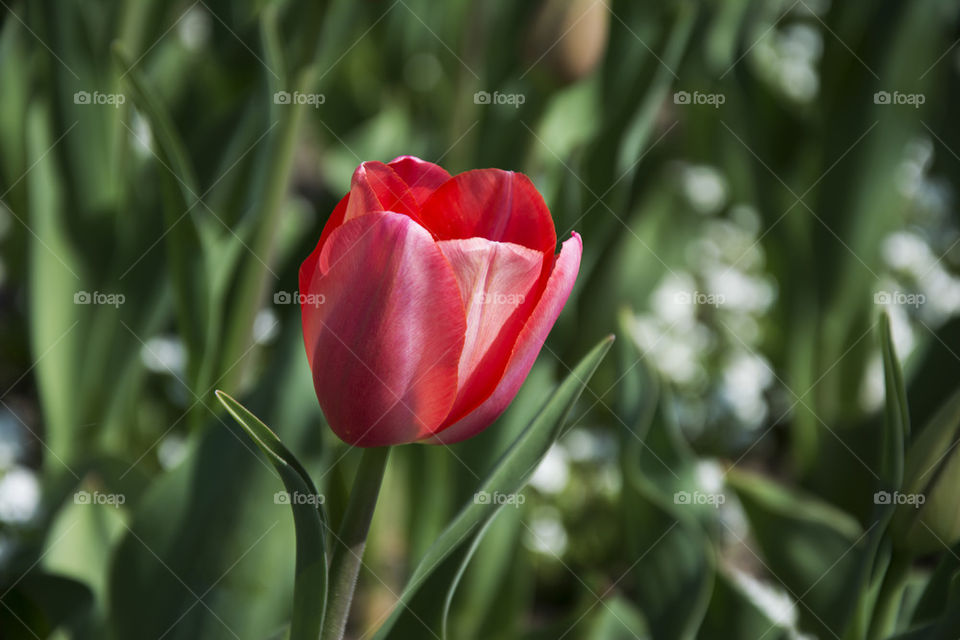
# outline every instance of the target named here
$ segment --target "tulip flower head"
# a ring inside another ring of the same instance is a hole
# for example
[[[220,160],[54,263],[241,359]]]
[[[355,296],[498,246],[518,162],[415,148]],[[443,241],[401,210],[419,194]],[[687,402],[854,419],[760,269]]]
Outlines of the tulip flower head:
[[[553,222],[541,195],[525,175],[494,169],[472,170],[452,177],[440,166],[404,155],[388,163],[365,162],[355,170],[350,190],[332,213],[314,250],[302,265],[299,276],[300,294],[323,303],[301,305],[305,346],[319,403],[333,431],[348,444],[366,447],[416,442],[450,443],[469,438],[489,426],[509,405],[526,377],[573,287],[582,255],[582,239],[574,232],[555,256],[557,238]]]

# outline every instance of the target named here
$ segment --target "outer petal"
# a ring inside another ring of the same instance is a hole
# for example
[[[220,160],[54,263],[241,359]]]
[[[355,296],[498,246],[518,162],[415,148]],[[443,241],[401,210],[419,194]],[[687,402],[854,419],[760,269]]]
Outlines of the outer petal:
[[[381,162],[364,162],[355,171],[351,182],[350,198],[345,215],[345,221],[376,211],[390,211],[404,214],[417,220],[420,207],[405,181],[399,176],[393,168]]]
[[[359,446],[380,446],[414,441],[432,434],[446,417],[456,397],[458,360],[464,339],[466,324],[456,279],[450,266],[428,233],[407,216],[391,212],[377,212],[349,220],[334,231],[313,261],[313,275],[301,273],[301,282],[310,282],[306,293],[323,296],[321,304],[302,306],[304,338],[318,399],[331,428],[345,442]]]
[[[322,248],[333,231],[343,224],[346,211],[350,196],[349,192],[339,202],[330,216],[322,231],[321,236],[314,250],[302,264],[299,273],[299,290],[305,293],[309,291],[310,283],[316,270],[316,264],[321,252]]]
[[[435,190],[451,178],[450,174],[438,165],[420,159],[413,156],[399,156],[387,164],[407,185],[418,205],[422,205]]]
[[[423,205],[420,214],[422,223],[439,240],[478,237],[496,241],[509,242],[552,254],[556,246],[556,235],[552,219],[542,197],[528,178],[522,174],[494,169],[481,169],[458,174],[435,190]]]
[[[544,257],[541,252],[511,243],[496,242],[478,238],[439,241],[437,244],[450,263],[456,275],[465,308],[466,320],[466,335],[458,371],[458,396],[448,420],[453,420],[474,408],[492,392],[501,377],[526,316],[533,307],[523,304],[533,293],[544,266]]]
[[[527,376],[547,336],[569,296],[578,273],[582,252],[582,242],[579,234],[573,233],[573,237],[564,242],[542,297],[521,332],[502,379],[492,394],[476,409],[432,438],[427,442],[448,444],[469,438],[486,428],[503,412],[513,399]]]

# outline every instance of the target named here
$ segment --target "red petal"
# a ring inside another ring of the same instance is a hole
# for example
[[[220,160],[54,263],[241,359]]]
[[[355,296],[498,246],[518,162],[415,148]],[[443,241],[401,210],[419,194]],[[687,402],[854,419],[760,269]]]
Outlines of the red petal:
[[[514,348],[505,372],[494,392],[476,409],[432,438],[427,442],[448,444],[469,438],[486,428],[503,412],[513,399],[529,372],[547,336],[569,296],[578,273],[582,251],[582,242],[579,235],[574,233],[572,238],[564,242],[544,292],[532,314],[524,327]]]
[[[343,441],[356,446],[381,446],[420,440],[435,431],[448,414],[457,393],[457,369],[466,327],[458,286],[451,267],[428,233],[407,216],[389,212],[377,212],[349,220],[334,231],[312,264],[314,271],[304,262],[300,282],[309,281],[309,288],[300,293],[323,297],[321,304],[302,306],[304,338],[318,399],[331,428]]]
[[[319,240],[313,251],[302,264],[299,274],[299,287],[301,292],[305,292],[309,291],[309,286],[316,268],[316,264],[323,246],[332,232],[336,229],[343,223],[350,195],[349,193],[339,201],[324,227]]]
[[[472,409],[492,392],[504,370],[512,348],[522,327],[522,322],[510,321],[515,315],[529,313],[530,306],[523,304],[532,293],[543,268],[544,258],[542,253],[516,244],[495,242],[479,238],[461,240],[444,240],[437,244],[453,268],[464,304],[466,319],[466,334],[458,370],[458,396],[448,420]]]
[[[422,205],[435,190],[451,178],[450,174],[438,165],[420,159],[413,156],[399,156],[387,164],[407,185],[418,205]]]
[[[480,237],[496,241],[509,242],[553,254],[556,246],[556,235],[552,219],[542,197],[528,178],[522,174],[494,169],[481,169],[458,174],[437,188],[421,207],[421,223],[440,240]]]
[[[391,211],[409,216],[417,220],[420,207],[405,181],[389,166],[381,162],[364,162],[355,171],[352,179],[350,197],[345,216],[346,221],[376,211]]]

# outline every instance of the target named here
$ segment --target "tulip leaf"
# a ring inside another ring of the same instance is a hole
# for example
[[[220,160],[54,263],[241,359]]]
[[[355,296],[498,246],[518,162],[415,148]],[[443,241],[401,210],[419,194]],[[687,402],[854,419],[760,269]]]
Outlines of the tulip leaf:
[[[666,389],[662,388],[655,373],[643,364],[643,357],[634,341],[625,341],[620,350],[621,394],[618,405],[621,423],[626,427],[621,430],[622,451],[621,462],[624,477],[623,502],[628,505],[623,514],[628,555],[636,560],[630,571],[640,608],[655,638],[692,638],[706,613],[715,577],[714,556],[698,517],[699,505],[677,505],[678,492],[684,493],[698,490],[694,475],[695,458],[669,409],[671,403]],[[619,321],[623,331],[630,331],[632,317],[626,312],[621,312]]]
[[[729,637],[736,638],[762,638],[766,640],[785,640],[791,636],[790,632],[778,623],[771,621],[767,615],[759,606],[755,598],[751,598],[726,571],[721,570],[717,572],[708,609],[698,633],[698,637],[707,638]]]
[[[902,486],[905,443],[910,434],[910,424],[906,393],[901,367],[896,355],[891,332],[889,316],[885,313],[880,316],[880,332],[885,388],[885,427],[884,432],[881,470],[890,489],[897,490]]]
[[[138,69],[134,67],[120,45],[113,46],[114,59],[124,71],[123,77],[134,103],[148,121],[158,144],[150,148],[157,160],[156,167],[162,188],[165,229],[163,236],[168,253],[168,262],[181,332],[186,342],[191,360],[191,382],[199,389],[206,389],[205,380],[199,378],[204,354],[210,347],[209,342],[213,339],[210,319],[214,302],[210,289],[210,280],[205,259],[214,240],[213,229],[200,218],[200,191],[188,153],[169,112]]]
[[[849,594],[858,593],[863,575],[863,554],[869,543],[869,537],[852,517],[830,505],[809,497],[799,495],[755,473],[732,470],[727,475],[728,484],[735,490],[749,521],[752,534],[759,548],[754,554],[774,580],[783,586],[793,598],[799,601],[798,610],[801,628],[825,637],[841,635],[854,612],[857,601]]]
[[[475,495],[511,495],[522,489],[540,461],[557,438],[569,413],[611,345],[614,336],[608,336],[592,349],[564,380],[534,419],[499,460]],[[375,640],[385,639],[409,603],[433,572],[459,547],[488,530],[485,525],[506,505],[491,501],[473,500],[464,506],[425,554],[413,572],[390,616],[374,636]],[[467,554],[466,562],[472,554]]]
[[[294,591],[293,613],[289,636],[291,640],[318,637],[322,627],[327,593],[327,571],[325,534],[326,524],[322,506],[290,500],[296,531],[296,575]],[[217,389],[216,396],[267,457],[279,473],[285,487],[290,494],[315,496],[319,495],[308,473],[295,457],[282,443],[272,430],[228,394]]]

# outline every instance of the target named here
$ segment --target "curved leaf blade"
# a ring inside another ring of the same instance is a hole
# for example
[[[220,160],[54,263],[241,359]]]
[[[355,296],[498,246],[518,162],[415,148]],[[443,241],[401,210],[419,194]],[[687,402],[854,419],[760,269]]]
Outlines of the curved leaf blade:
[[[325,536],[326,522],[322,507],[290,500],[296,531],[296,571],[293,610],[289,639],[296,640],[303,638],[318,638],[322,627],[327,595],[327,569]],[[228,411],[267,456],[280,475],[286,489],[290,494],[319,495],[309,475],[293,454],[285,447],[273,431],[248,410],[226,393],[216,390],[216,396]]]
[[[563,381],[538,414],[496,464],[491,473],[478,490],[478,494],[513,494],[524,486],[539,462],[559,435],[568,414],[613,342],[614,336],[608,336],[593,348]],[[487,531],[486,525],[504,505],[475,500],[465,505],[425,554],[411,576],[390,616],[374,636],[374,640],[384,640],[406,606],[431,574],[452,553],[463,544]],[[467,554],[464,563],[468,562],[471,554]]]

